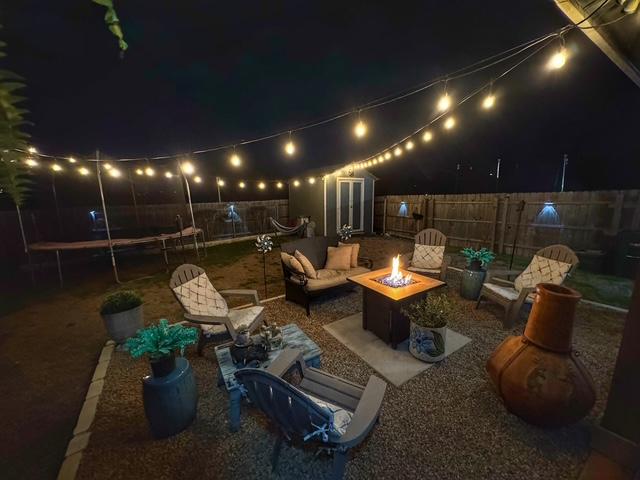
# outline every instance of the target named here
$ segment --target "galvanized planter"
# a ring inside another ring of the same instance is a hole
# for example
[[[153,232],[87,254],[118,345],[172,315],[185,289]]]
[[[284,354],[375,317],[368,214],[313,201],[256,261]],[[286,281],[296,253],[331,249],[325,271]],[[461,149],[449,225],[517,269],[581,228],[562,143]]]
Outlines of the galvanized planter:
[[[123,343],[129,338],[135,335],[138,330],[144,327],[143,314],[143,304],[130,310],[113,314],[103,314],[102,316],[105,327],[110,338],[119,344]]]
[[[410,328],[409,349],[411,354],[420,360],[431,363],[437,362],[441,360],[445,357],[445,351],[447,327],[433,328],[420,326],[410,321]]]
[[[480,294],[486,275],[486,270],[470,270],[465,268],[462,272],[462,277],[460,287],[460,293],[461,297],[471,300],[476,300]]]

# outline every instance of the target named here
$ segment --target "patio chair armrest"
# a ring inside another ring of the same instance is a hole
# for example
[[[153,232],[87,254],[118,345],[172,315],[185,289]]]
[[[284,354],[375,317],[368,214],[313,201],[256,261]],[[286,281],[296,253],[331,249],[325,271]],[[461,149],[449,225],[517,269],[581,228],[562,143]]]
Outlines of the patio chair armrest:
[[[218,325],[223,324],[225,325],[229,322],[228,317],[221,317],[202,315],[197,315],[188,313],[184,313],[184,318],[190,322],[199,324],[212,325]]]
[[[260,303],[258,295],[257,290],[249,289],[228,289],[224,290],[220,290],[219,293],[224,297],[236,296],[243,297],[247,297],[251,299],[254,305],[260,305]]]
[[[305,274],[301,273],[288,269],[287,270],[289,274],[285,279],[285,281],[288,281],[297,285],[299,285],[303,286],[307,284],[308,280]]]
[[[291,348],[287,348],[280,353],[272,363],[268,367],[266,371],[276,376],[281,377],[287,373],[294,366],[298,365],[304,377],[304,371],[306,367],[302,351],[298,349]]]
[[[497,276],[503,277],[516,276],[523,272],[521,271],[523,270],[498,270],[494,271],[489,271],[487,275],[486,282],[488,282],[492,280],[495,281]]]
[[[404,268],[407,268],[411,263],[413,255],[413,250],[412,252],[408,252],[401,255],[400,256],[400,266]]]
[[[373,265],[373,260],[367,257],[358,257],[358,265],[362,264],[365,268],[372,269]]]
[[[527,297],[532,293],[536,291],[536,287],[523,287],[521,290],[517,299],[515,302],[515,306],[516,310],[520,310],[518,309],[523,305],[526,300]]]
[[[358,444],[362,441],[373,427],[379,415],[387,385],[384,381],[377,377],[372,375],[369,380],[357,406],[351,421],[348,426],[346,431],[339,440],[339,445],[349,448]]]

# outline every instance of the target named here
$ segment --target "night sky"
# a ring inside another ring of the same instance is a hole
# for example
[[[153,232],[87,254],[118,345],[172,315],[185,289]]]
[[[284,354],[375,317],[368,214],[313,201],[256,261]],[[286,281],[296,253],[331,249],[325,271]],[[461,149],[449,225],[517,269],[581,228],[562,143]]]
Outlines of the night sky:
[[[2,38],[10,45],[2,66],[25,76],[33,142],[43,152],[59,155],[91,156],[97,147],[110,157],[148,156],[177,153],[236,142],[282,130],[356,108],[371,99],[403,90],[563,26],[568,21],[551,1],[368,2],[122,1],[115,3],[130,48],[121,60],[116,41],[103,23],[104,9],[88,0],[23,1],[1,6]],[[640,144],[637,140],[640,108],[640,90],[580,32],[571,32],[566,39],[572,56],[565,68],[552,74],[543,68],[554,46],[537,56],[495,86],[497,105],[490,113],[481,111],[475,98],[456,113],[458,128],[446,133],[437,128],[432,143],[372,171],[380,178],[375,193],[440,193],[500,191],[548,191],[558,188],[563,153],[569,154],[566,190],[640,188]],[[214,200],[213,175],[220,175],[230,180],[287,179],[310,169],[359,159],[379,151],[424,124],[433,116],[440,86],[404,100],[363,114],[370,131],[365,140],[356,141],[351,132],[356,116],[294,135],[299,154],[289,159],[282,152],[284,137],[238,149],[245,162],[241,169],[232,173],[224,151],[193,157],[207,183],[194,189],[195,200]],[[64,203],[88,204],[92,190],[75,176],[59,180]],[[457,99],[506,68],[501,67],[449,83],[449,92]],[[498,158],[502,158],[502,178],[498,188],[491,174]],[[243,198],[273,198],[275,191],[259,192],[253,187]],[[144,188],[160,191],[167,186],[163,178],[157,178]],[[242,198],[234,189],[226,190],[226,199]],[[456,179],[456,164],[462,164],[462,175]]]

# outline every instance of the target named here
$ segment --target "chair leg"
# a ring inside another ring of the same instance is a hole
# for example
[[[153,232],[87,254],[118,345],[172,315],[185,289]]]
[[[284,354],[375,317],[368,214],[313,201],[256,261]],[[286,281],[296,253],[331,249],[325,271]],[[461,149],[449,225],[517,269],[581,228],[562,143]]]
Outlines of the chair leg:
[[[511,303],[505,306],[505,312],[503,320],[503,329],[509,329],[513,328],[513,314],[512,316],[513,304]]]
[[[282,436],[280,435],[279,435],[276,440],[272,454],[271,462],[272,464],[272,472],[274,472],[275,473],[281,451],[282,445],[284,440]]]
[[[343,451],[337,450],[334,452],[332,472],[331,475],[332,480],[339,480],[343,479],[345,467],[348,459],[348,451]]]

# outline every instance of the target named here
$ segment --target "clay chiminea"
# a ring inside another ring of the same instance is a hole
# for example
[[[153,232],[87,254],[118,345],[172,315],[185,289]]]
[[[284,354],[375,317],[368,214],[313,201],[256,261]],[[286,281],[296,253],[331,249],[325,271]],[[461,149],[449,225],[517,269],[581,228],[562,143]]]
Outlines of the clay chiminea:
[[[595,390],[592,378],[581,362],[572,351],[572,339],[573,323],[576,305],[581,297],[580,293],[567,287],[542,282],[535,287],[537,294],[523,336],[510,336],[499,345],[488,360],[486,367],[492,381],[508,410],[529,423],[546,427],[557,427],[574,423],[588,414],[595,402]]]

